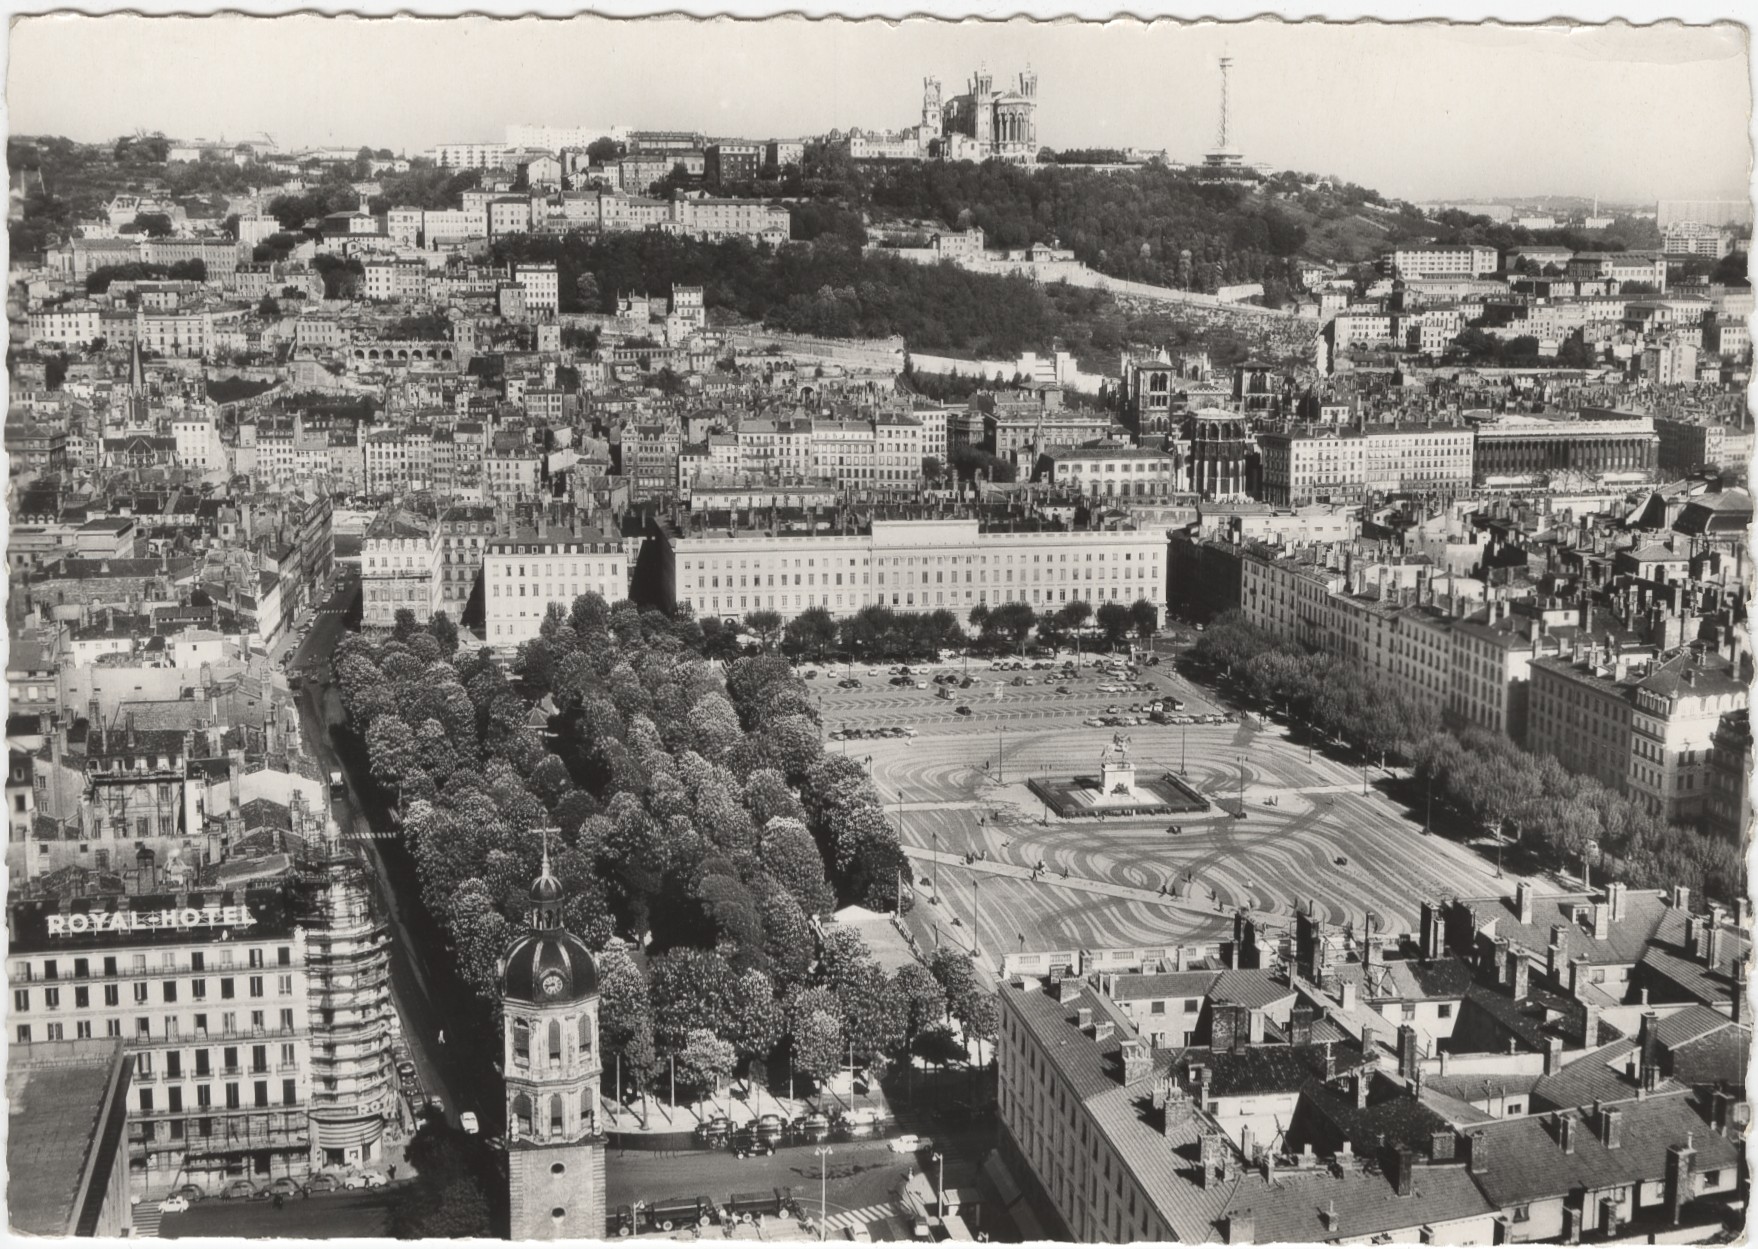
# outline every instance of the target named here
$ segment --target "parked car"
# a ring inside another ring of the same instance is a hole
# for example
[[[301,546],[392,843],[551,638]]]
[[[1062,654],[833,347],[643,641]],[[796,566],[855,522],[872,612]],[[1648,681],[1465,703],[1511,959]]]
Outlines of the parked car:
[[[344,1187],[343,1182],[339,1177],[327,1172],[320,1172],[310,1177],[306,1184],[306,1191],[308,1196],[339,1191]]]
[[[306,1196],[306,1191],[298,1182],[289,1177],[282,1176],[274,1179],[255,1194],[259,1198]]]
[[[646,1207],[642,1212],[646,1226],[652,1230],[667,1232],[680,1228],[693,1226],[705,1229],[712,1224],[715,1207],[706,1196],[692,1198],[669,1198],[656,1201]]]
[[[191,1205],[187,1198],[173,1194],[161,1200],[158,1207],[161,1214],[180,1213],[187,1212]]]
[[[221,1198],[226,1200],[243,1199],[248,1199],[256,1195],[256,1185],[248,1179],[238,1178],[226,1183],[220,1193]]]
[[[891,1152],[899,1154],[914,1154],[928,1145],[919,1135],[912,1133],[907,1133],[891,1140],[888,1145]]]
[[[730,1146],[736,1157],[742,1159],[756,1155],[769,1155],[774,1153],[774,1144],[760,1137],[753,1127],[746,1126],[734,1132],[730,1139]]]
[[[180,1197],[192,1204],[201,1201],[206,1195],[205,1191],[198,1185],[191,1183],[186,1183],[175,1188],[168,1196]]]
[[[972,709],[967,705],[960,705],[955,709],[957,714],[961,716],[969,716],[973,714]]]

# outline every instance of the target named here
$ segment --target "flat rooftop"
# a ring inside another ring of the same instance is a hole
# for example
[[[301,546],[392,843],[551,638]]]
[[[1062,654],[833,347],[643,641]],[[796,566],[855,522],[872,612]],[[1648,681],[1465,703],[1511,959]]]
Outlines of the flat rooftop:
[[[46,1236],[75,1235],[82,1186],[100,1142],[101,1117],[121,1053],[119,1042],[70,1049],[55,1045],[53,1057],[38,1052],[38,1046],[16,1045],[9,1048],[6,1081],[8,1108],[7,1147],[9,1224],[13,1232]]]

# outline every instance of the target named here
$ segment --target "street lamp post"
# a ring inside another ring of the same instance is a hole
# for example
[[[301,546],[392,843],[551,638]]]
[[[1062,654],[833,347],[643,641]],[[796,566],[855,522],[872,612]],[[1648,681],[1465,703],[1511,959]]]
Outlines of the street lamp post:
[[[979,877],[973,865],[971,876],[971,884],[973,915],[971,938],[972,956],[976,957],[978,950],[978,930],[980,919]]]
[[[931,886],[935,901],[938,902],[938,870],[939,862],[938,839],[938,829],[936,826],[932,831],[934,852],[933,863],[933,871],[931,881]]]
[[[1002,739],[1002,726],[998,721],[997,729],[996,781],[999,785],[1003,779],[1002,768],[1002,752],[1003,748]]]
[[[1431,832],[1432,818],[1432,792],[1433,778],[1432,773],[1427,778],[1426,791],[1425,819],[1423,829],[1425,836]]]
[[[827,1237],[827,1176],[828,1158],[834,1151],[830,1146],[826,1145],[814,1149],[814,1154],[820,1159],[821,1165],[820,1239],[822,1243]]]
[[[931,1154],[931,1161],[937,1164],[938,1172],[937,1197],[937,1214],[944,1224],[945,1214],[944,1177],[944,1154],[938,1150]]]
[[[1181,762],[1179,773],[1181,778],[1187,777],[1188,743],[1188,725],[1182,725],[1181,730]]]

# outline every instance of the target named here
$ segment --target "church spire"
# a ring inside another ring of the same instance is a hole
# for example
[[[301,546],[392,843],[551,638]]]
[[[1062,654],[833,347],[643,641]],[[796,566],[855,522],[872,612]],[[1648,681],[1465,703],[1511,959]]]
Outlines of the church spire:
[[[540,830],[543,839],[540,874],[532,885],[529,896],[532,905],[529,917],[530,927],[540,932],[558,930],[563,927],[562,906],[565,899],[565,890],[559,879],[552,874],[547,840],[553,829],[545,828]]]

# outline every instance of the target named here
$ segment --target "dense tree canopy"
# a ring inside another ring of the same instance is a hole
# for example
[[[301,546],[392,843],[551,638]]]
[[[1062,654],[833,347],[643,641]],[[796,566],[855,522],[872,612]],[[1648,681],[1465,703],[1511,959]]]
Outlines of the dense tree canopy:
[[[381,642],[351,636],[337,649],[337,683],[354,728],[366,743],[371,776],[406,807],[405,827],[426,904],[445,930],[465,982],[486,999],[496,993],[498,959],[527,923],[527,894],[547,839],[552,869],[569,893],[564,920],[600,954],[604,1043],[634,1086],[657,1087],[675,1062],[681,1091],[706,1096],[740,1071],[771,1071],[779,1059],[809,1078],[823,1078],[853,1049],[858,1061],[881,1066],[902,1055],[921,1026],[923,986],[881,973],[858,935],[833,924],[838,902],[909,906],[904,859],[875,789],[853,761],[823,753],[811,700],[789,664],[776,654],[739,658],[724,670],[705,658],[706,635],[686,613],[675,618],[587,595],[550,611],[511,672],[486,651],[460,655],[451,622],[401,619]],[[546,728],[532,710],[538,695],[549,695],[558,711]],[[645,949],[645,971],[628,952]]]
[[[1440,726],[1437,708],[1335,656],[1302,652],[1249,625],[1237,611],[1211,621],[1193,652],[1198,658],[1231,669],[1257,695],[1326,733],[1366,751],[1404,757],[1433,782],[1435,800],[1472,818],[1486,834],[1518,837],[1527,850],[1550,864],[1574,864],[1589,841],[1597,844],[1622,879],[1637,888],[1666,888],[1682,883],[1700,894],[1730,900],[1742,895],[1744,876],[1739,847],[1668,823],[1589,777],[1566,772],[1554,758],[1533,756],[1503,735],[1474,727],[1456,734]]]

